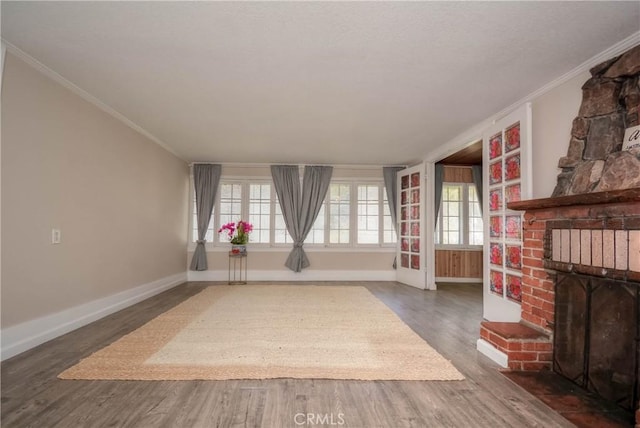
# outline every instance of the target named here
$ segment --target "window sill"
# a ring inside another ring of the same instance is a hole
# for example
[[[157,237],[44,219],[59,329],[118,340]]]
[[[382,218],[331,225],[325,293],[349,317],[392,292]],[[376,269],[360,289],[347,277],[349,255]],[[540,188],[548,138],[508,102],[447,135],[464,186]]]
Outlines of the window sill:
[[[317,246],[309,244],[303,247],[306,253],[323,252],[329,252],[342,253],[346,252],[367,253],[396,253],[395,246],[369,246]],[[287,244],[274,246],[255,244],[247,244],[248,251],[255,252],[276,252],[287,253],[291,251],[292,246]],[[227,253],[230,249],[230,244],[225,245],[205,245],[206,252],[223,253]],[[194,243],[188,246],[188,252],[193,253],[196,247]]]

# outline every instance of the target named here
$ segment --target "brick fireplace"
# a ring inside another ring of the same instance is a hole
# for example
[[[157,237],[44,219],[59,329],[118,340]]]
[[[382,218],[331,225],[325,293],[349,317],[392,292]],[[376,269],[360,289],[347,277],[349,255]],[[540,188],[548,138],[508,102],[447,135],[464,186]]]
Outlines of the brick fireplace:
[[[555,371],[584,388],[618,404],[628,410],[637,410],[640,394],[640,188],[566,196],[513,203],[512,208],[524,210],[524,235],[522,324],[548,335],[551,344],[552,358],[546,367]]]
[[[640,149],[622,150],[625,130],[639,125],[640,95],[640,45],[619,56],[604,62],[591,70],[592,77],[583,85],[583,99],[578,116],[574,121],[567,156],[560,159],[558,166],[561,170],[553,195],[549,198],[508,203],[509,210],[523,211],[522,288],[521,319],[519,323],[482,322],[481,337],[507,356],[507,366],[513,370],[553,370],[584,388],[628,410],[636,410],[636,428],[640,426]]]

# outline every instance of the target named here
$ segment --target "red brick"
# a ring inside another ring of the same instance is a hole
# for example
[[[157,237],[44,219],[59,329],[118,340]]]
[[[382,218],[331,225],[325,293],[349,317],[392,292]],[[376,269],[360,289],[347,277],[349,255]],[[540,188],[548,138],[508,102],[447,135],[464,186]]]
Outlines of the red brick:
[[[536,343],[534,342],[524,342],[522,345],[522,349],[525,351],[535,351]]]
[[[543,280],[548,278],[548,273],[544,270],[532,269],[532,276],[536,278],[543,279]]]
[[[554,303],[546,301],[543,304],[542,309],[547,312],[551,314],[553,314],[555,309],[555,307]]]
[[[539,342],[535,343],[535,350],[540,351],[551,351],[552,349],[552,343],[550,342]]]
[[[594,219],[578,219],[580,220],[576,220],[572,223],[574,228],[583,229],[602,229],[604,224],[602,219],[598,220]]]
[[[536,297],[540,298],[546,302],[553,302],[554,300],[554,293],[551,292],[540,288],[533,288],[532,286],[532,290],[531,294]],[[524,288],[523,291],[524,293]]]
[[[525,225],[525,227],[524,238],[526,243],[528,239],[530,241],[528,242],[535,241],[539,241],[541,244],[544,237],[544,231],[542,230],[527,230]]]
[[[509,341],[508,344],[508,348],[509,352],[517,351],[521,351],[523,343],[518,341]]]
[[[533,324],[534,325],[545,328],[545,329],[548,328],[547,325],[546,321],[541,318],[541,317],[531,314],[522,314],[522,319],[527,321]]]
[[[540,361],[552,361],[552,352],[538,352],[538,356],[537,360]]]
[[[528,231],[532,231],[539,230],[544,231],[546,228],[546,222],[537,221],[532,223],[527,222],[523,223],[525,224],[525,229]]]
[[[622,204],[620,203],[613,205],[598,206],[592,210],[592,217],[602,217],[606,218],[613,217],[636,216],[640,214],[640,206],[635,202]]]
[[[536,361],[538,356],[538,352],[527,352],[521,351],[523,352],[511,352],[508,354],[509,358],[509,360],[518,361]]]
[[[543,249],[533,249],[532,252],[532,256],[535,257],[542,259],[544,257],[544,253]]]
[[[640,230],[640,216],[638,217],[627,217],[624,219],[625,229],[632,230]]]
[[[534,213],[527,213],[525,214],[525,218],[526,220],[528,215],[530,218],[534,218],[539,221],[542,220],[546,220],[558,218],[558,210],[554,209],[545,209],[543,210],[539,210]]]
[[[550,362],[523,362],[522,365],[522,370],[525,371],[537,371],[548,370],[552,367]]]
[[[544,263],[542,258],[523,257],[523,265],[528,267],[535,268],[544,268]]]
[[[488,340],[490,336],[490,334],[488,330],[487,330],[483,327],[481,327],[480,333],[480,337],[483,339]]]
[[[592,216],[590,207],[576,207],[569,209],[562,212],[563,216],[572,218],[576,219],[585,218],[589,218]]]
[[[520,362],[513,361],[509,361],[508,364],[509,369],[517,371],[521,371],[522,369],[522,363]]]
[[[535,308],[542,309],[542,306],[544,302],[543,300],[537,297],[530,295],[524,296],[523,294],[522,298],[524,302],[525,300],[529,303]]]
[[[507,341],[501,337],[493,333],[490,333],[490,335],[489,342],[495,346],[500,347],[504,349],[509,345],[507,345]]]

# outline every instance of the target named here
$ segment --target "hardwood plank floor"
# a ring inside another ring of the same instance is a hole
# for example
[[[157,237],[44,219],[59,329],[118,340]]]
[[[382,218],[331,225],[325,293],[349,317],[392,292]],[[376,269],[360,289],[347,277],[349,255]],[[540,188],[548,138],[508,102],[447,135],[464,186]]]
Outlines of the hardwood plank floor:
[[[57,380],[56,375],[80,360],[135,329],[213,283],[187,283],[33,349],[1,363],[1,421],[3,427],[292,427],[300,426],[398,427],[567,427],[572,425],[537,399],[500,374],[496,365],[475,350],[482,313],[482,290],[480,285],[460,284],[442,284],[437,291],[423,291],[392,282],[350,282],[345,284],[365,286],[463,373],[467,380],[452,382],[433,382],[302,380],[289,379],[216,381],[89,381]]]

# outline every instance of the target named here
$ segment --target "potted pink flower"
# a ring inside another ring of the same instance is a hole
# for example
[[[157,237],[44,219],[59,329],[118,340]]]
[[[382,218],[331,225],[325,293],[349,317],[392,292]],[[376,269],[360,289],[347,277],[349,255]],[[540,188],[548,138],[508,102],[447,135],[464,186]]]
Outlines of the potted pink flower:
[[[246,254],[246,245],[249,240],[249,235],[253,229],[253,225],[240,219],[237,223],[231,222],[223,225],[218,231],[218,233],[226,233],[230,243],[232,244],[232,248],[231,252],[234,254]]]

